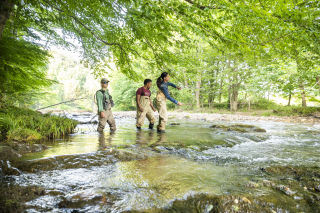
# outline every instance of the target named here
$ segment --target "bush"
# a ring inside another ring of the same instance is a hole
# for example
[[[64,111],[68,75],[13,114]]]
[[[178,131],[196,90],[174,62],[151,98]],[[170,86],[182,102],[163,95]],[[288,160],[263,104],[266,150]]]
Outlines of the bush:
[[[319,113],[320,111],[320,107],[309,107],[291,106],[279,106],[273,110],[273,114],[274,113],[278,115],[285,116],[312,116],[316,113]]]
[[[16,129],[10,129],[7,133],[7,140],[12,141],[10,140],[21,141],[30,141],[39,140],[42,138],[41,134],[40,134],[34,130],[29,129],[25,128],[18,128]]]

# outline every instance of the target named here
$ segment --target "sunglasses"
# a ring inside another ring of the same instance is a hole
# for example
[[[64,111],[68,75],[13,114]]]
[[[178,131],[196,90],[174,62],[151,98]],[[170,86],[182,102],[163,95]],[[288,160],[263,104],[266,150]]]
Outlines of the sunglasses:
[[[104,84],[108,84],[108,82],[101,82]]]

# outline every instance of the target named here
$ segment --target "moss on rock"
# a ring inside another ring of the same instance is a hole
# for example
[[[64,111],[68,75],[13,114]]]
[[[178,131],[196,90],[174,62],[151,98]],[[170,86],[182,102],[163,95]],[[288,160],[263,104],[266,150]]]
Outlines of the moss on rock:
[[[253,125],[243,124],[235,124],[227,126],[228,125],[219,125],[215,124],[211,126],[210,127],[210,128],[219,129],[221,129],[225,131],[234,131],[243,133],[256,132],[266,132],[266,130],[262,128]]]

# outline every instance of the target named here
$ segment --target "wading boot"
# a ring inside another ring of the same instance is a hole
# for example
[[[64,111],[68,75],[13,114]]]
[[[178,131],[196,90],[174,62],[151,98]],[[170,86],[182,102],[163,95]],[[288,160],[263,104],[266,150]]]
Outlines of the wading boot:
[[[150,123],[149,125],[149,129],[152,130],[154,126],[154,124]]]
[[[141,127],[137,127],[139,126],[135,127],[138,129],[136,130],[141,130]]]
[[[163,130],[157,129],[157,132],[160,133],[165,133],[165,130]]]

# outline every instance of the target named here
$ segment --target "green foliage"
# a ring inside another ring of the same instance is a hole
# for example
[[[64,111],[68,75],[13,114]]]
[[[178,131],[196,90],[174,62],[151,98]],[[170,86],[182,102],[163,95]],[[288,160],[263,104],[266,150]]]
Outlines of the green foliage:
[[[273,113],[277,115],[284,116],[312,116],[316,114],[314,113],[320,113],[320,107],[308,107],[290,106],[286,106],[284,107],[279,107],[273,110]]]
[[[50,85],[53,82],[46,78],[46,68],[48,60],[48,53],[37,45],[20,39],[16,39],[5,37],[0,40],[0,99],[1,103],[10,101],[13,102],[20,100],[27,101],[26,97],[31,94],[35,90],[41,88],[41,87]]]
[[[33,96],[38,88],[49,84],[43,71],[46,63],[46,53],[40,46],[45,43],[47,47],[58,45],[79,50],[86,65],[91,68],[96,76],[105,75],[105,68],[116,64],[116,71],[124,74],[128,79],[123,78],[114,85],[113,95],[119,109],[135,109],[134,92],[140,85],[133,82],[141,82],[145,76],[154,79],[163,71],[170,71],[174,82],[183,85],[184,90],[179,92],[173,91],[173,96],[185,103],[184,109],[207,107],[213,107],[217,104],[226,103],[234,111],[245,103],[271,95],[280,95],[284,98],[301,98],[303,106],[309,97],[319,96],[319,72],[320,48],[319,1],[304,1],[298,2],[294,0],[227,1],[221,0],[214,1],[202,0],[197,1],[165,0],[161,1],[145,0],[123,1],[76,0],[57,1],[39,0],[41,1],[27,0],[23,1],[5,1],[0,3],[2,8],[9,8],[7,20],[2,23],[0,32],[2,65],[0,80],[1,99],[21,100],[22,95]],[[81,74],[77,80],[77,95],[85,90],[84,83],[85,75]],[[59,98],[64,99],[65,94],[59,88]],[[170,103],[168,108],[175,108]],[[81,108],[89,109],[83,104]],[[52,97],[58,98],[53,93]],[[70,108],[76,105],[70,104]]]
[[[39,133],[34,130],[33,130],[26,128],[18,128],[16,129],[11,129],[7,132],[7,136],[6,136],[8,141],[31,141],[40,140],[42,137]]]
[[[263,98],[258,98],[260,99],[253,100],[251,103],[250,109],[251,107],[251,109],[260,110],[268,110],[278,108],[276,107],[280,106],[273,101],[268,100]],[[246,102],[245,105],[242,107],[248,107],[248,105]]]
[[[44,115],[38,112],[29,109],[13,107],[9,107],[0,110],[0,127],[1,139],[11,141],[11,140],[22,141],[31,141],[43,139],[53,139],[58,137],[65,136],[73,132],[78,122],[67,118],[45,114]]]
[[[118,110],[135,110],[136,108],[136,91],[138,88],[143,86],[143,81],[138,83],[128,78],[121,74],[115,74],[111,79],[110,85],[112,89],[112,93],[111,94],[113,98],[115,105],[115,109]]]

